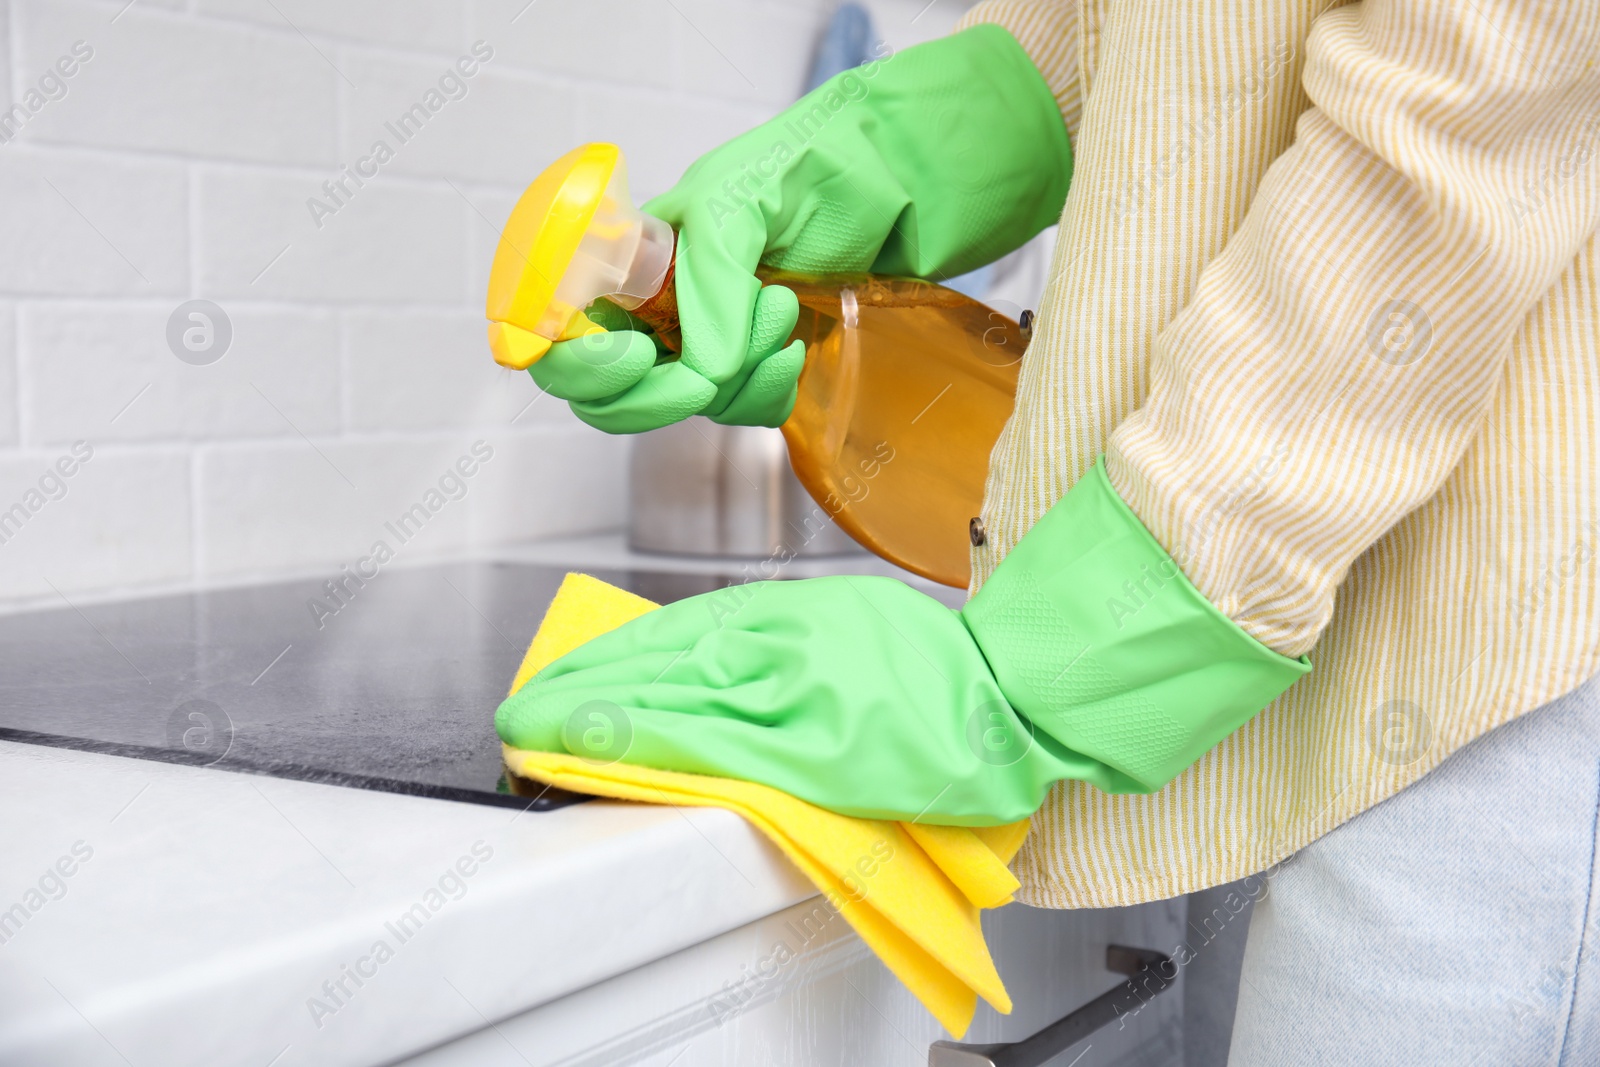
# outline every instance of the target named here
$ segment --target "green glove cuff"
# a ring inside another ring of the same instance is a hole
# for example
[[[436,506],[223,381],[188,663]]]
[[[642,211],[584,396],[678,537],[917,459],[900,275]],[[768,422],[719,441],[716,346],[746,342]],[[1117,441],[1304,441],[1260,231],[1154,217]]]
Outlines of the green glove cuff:
[[[1009,702],[1041,732],[1115,772],[1103,785],[1118,793],[1158,790],[1311,670],[1309,659],[1288,659],[1255,640],[1205,598],[1112,488],[1102,460],[1023,537],[961,613]]]

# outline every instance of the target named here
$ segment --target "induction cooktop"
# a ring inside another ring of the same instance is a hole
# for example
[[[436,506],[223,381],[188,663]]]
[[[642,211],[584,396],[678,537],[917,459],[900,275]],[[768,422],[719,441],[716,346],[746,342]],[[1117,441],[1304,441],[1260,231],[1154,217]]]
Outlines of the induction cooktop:
[[[585,799],[507,774],[492,717],[565,571],[559,567],[485,561],[380,571],[371,579],[304,580],[0,616],[0,739],[444,799],[547,811]],[[661,603],[729,585],[734,576],[592,569],[595,576]]]

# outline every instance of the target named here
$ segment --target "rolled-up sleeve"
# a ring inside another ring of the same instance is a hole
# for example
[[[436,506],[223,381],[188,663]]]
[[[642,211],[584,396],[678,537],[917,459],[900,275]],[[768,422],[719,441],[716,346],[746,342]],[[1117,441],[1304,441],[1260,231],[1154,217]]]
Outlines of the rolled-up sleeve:
[[[1289,656],[1307,652],[1332,615],[1336,588],[1355,559],[1398,520],[1435,493],[1479,433],[1503,371],[1514,333],[1596,229],[1600,210],[1600,4],[1495,1],[1368,0],[1320,15],[1307,42],[1304,86],[1314,106],[1298,122],[1295,144],[1268,169],[1241,227],[1202,272],[1193,297],[1157,338],[1147,398],[1111,435],[1106,464],[1113,485],[1211,602],[1260,641]]]

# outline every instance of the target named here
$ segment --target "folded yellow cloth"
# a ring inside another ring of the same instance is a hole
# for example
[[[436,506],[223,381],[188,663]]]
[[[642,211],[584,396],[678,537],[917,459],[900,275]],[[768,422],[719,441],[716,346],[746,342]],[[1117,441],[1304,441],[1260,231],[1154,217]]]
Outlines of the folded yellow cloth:
[[[722,807],[742,815],[788,855],[892,971],[953,1036],[962,1037],[972,1021],[978,995],[1004,1014],[1012,1006],[983,938],[979,911],[1008,903],[1019,884],[1006,866],[1027,835],[1028,821],[992,828],[967,828],[851,818],[819,808],[773,788],[741,780],[658,770],[620,763],[600,764],[572,755],[504,747],[505,763],[514,774],[573,791],[648,803]],[[568,573],[533,640],[511,687],[512,694],[548,663],[589,640],[659,606],[587,575]]]

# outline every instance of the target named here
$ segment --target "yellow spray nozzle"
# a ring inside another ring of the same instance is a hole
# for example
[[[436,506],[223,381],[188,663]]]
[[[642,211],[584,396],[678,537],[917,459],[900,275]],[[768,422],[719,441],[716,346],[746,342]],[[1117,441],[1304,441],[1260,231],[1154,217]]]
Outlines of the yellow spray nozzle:
[[[611,179],[621,153],[614,144],[584,144],[560,159],[537,177],[519,199],[501,235],[491,269],[486,305],[490,345],[498,364],[523,370],[543,356],[553,341],[561,339],[576,308],[557,299],[558,286],[578,248]]]
[[[568,153],[542,172],[524,191],[502,233],[491,268],[486,306],[489,342],[497,364],[523,370],[542,357],[554,341],[573,339],[597,328],[581,310],[600,296],[612,296],[629,306],[656,293],[671,261],[673,234],[666,224],[635,209],[629,197],[625,164],[617,145],[591,142]]]

